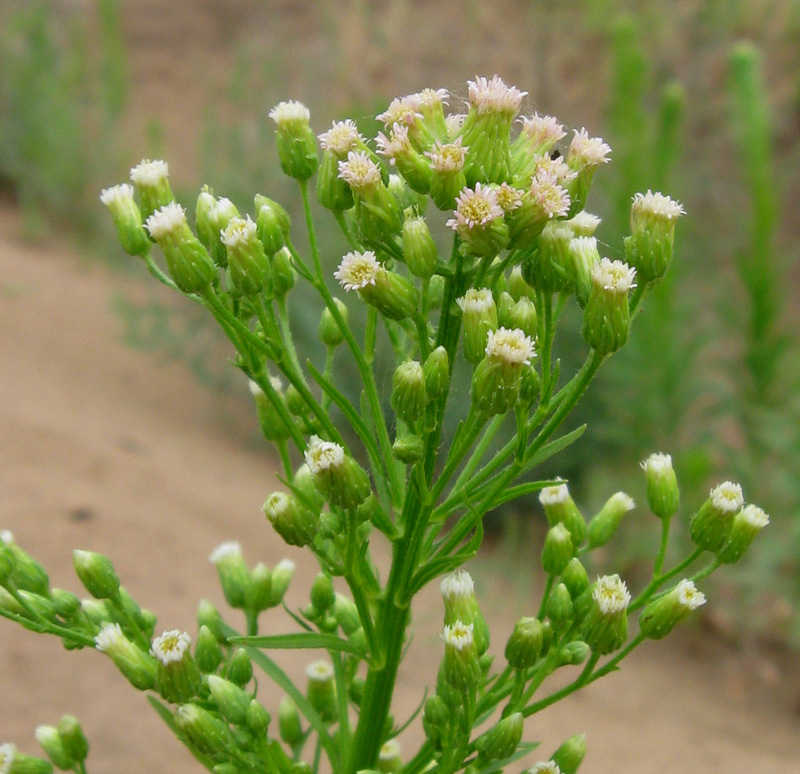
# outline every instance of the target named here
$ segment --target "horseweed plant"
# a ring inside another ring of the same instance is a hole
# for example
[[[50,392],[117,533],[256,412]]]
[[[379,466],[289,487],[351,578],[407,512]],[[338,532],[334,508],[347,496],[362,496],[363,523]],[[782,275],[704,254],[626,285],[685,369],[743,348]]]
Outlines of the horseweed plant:
[[[593,234],[600,220],[583,210],[596,169],[609,161],[610,147],[581,129],[562,155],[555,150],[566,133],[554,117],[531,115],[511,134],[525,94],[496,77],[469,82],[467,113],[445,115],[447,91],[429,90],[394,100],[380,117],[387,128],[370,144],[348,120],[320,135],[321,161],[306,106],[284,101],[273,109],[281,169],[300,184],[309,246],[307,256],[296,249],[286,209],[258,194],[252,218],[205,187],[198,196],[194,231],[172,194],[164,161],[144,161],[131,171],[132,181],[103,191],[125,251],[142,259],[155,278],[207,308],[236,348],[236,365],[249,377],[263,435],[280,451],[283,489],[267,496],[263,512],[280,539],[312,550],[320,565],[307,608],[287,612],[297,627],[295,634],[259,634],[260,613],[281,605],[295,565],[247,566],[238,543],[224,543],[212,555],[226,601],[245,614],[246,633],[234,630],[208,601],[200,604],[196,638],[172,629],[154,637],[156,618],[126,594],[108,558],[86,550],[74,552],[75,569],[91,600],[49,587],[47,572],[4,532],[0,549],[1,614],[34,631],[56,634],[68,649],[92,646],[110,658],[207,769],[217,773],[318,771],[325,757],[330,771],[496,772],[537,747],[522,741],[525,719],[606,674],[643,640],[661,638],[706,599],[695,584],[722,564],[738,561],[768,517],[728,481],[716,487],[690,520],[693,553],[665,569],[670,524],[679,509],[679,490],[669,454],[653,454],[644,462],[649,510],[662,522],[662,539],[650,582],[635,596],[616,573],[589,580],[584,555],[609,542],[634,501],[619,491],[587,523],[563,481],[529,480],[530,471],[577,439],[583,430],[557,433],[604,360],[624,345],[646,293],[668,270],[681,204],[652,191],[634,196],[624,262],[601,257]],[[489,631],[464,564],[482,544],[482,518],[498,505],[537,491],[549,525],[541,554],[543,590],[541,601],[504,636],[504,658],[489,655]],[[426,584],[443,576],[444,617],[439,674],[433,692],[419,700],[425,740],[414,754],[405,755],[395,737],[403,730],[391,714],[392,695],[408,636],[411,600]],[[292,289],[302,279],[322,299],[319,332],[329,354],[323,367],[301,361],[293,344],[287,311]],[[552,353],[559,314],[573,299],[583,310],[582,334],[589,348],[580,371],[564,381]],[[83,773],[88,746],[76,720],[67,716],[56,726],[41,726],[36,735],[55,767]],[[318,202],[332,212],[351,248],[335,266],[318,253],[309,199],[309,181],[315,173]],[[472,369],[469,405],[452,438],[444,439],[444,419],[459,351]],[[575,774],[585,754],[585,737],[576,734],[528,771]],[[266,653],[273,648],[316,649],[327,656],[308,665],[304,691]],[[380,396],[374,365],[378,328],[387,335],[397,359],[388,402]],[[354,362],[362,381],[357,404],[331,383],[334,353]],[[8,743],[0,748],[1,774],[51,770],[48,762],[23,755]],[[427,206],[449,213],[450,255],[440,254],[425,215]],[[253,667],[260,669],[286,693],[273,724]],[[370,554],[370,538],[377,530],[391,543],[391,566],[384,580]],[[542,695],[546,678],[567,665],[583,665],[571,683]],[[350,328],[345,300],[367,306],[364,336]],[[710,562],[687,578],[683,573],[706,553]],[[153,242],[164,255],[167,273],[151,257]],[[629,616],[637,610],[635,633],[629,634]],[[333,277],[345,292],[332,295]]]

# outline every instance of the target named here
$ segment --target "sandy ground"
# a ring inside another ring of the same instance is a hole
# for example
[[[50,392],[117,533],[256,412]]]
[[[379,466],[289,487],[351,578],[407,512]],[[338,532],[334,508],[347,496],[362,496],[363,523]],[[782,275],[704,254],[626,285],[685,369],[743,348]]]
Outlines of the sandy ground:
[[[110,296],[122,280],[100,264],[90,264],[57,243],[33,248],[19,241],[16,214],[0,211],[0,472],[0,524],[49,568],[53,585],[79,591],[71,569],[71,548],[84,547],[110,555],[125,586],[141,604],[159,613],[159,627],[195,630],[196,601],[204,596],[223,605],[208,555],[221,540],[240,539],[248,561],[273,564],[288,553],[263,520],[258,507],[274,484],[271,457],[244,429],[250,417],[243,407],[199,387],[185,366],[129,349],[121,340],[122,325],[110,309]],[[525,736],[540,738],[547,753],[571,733],[587,731],[590,752],[582,771],[586,774],[623,770],[632,774],[656,774],[676,771],[779,774],[796,773],[800,752],[797,673],[781,660],[732,652],[718,642],[697,635],[645,645],[621,671],[528,722]],[[35,753],[34,727],[69,712],[80,716],[92,745],[92,772],[197,771],[196,764],[104,658],[94,652],[65,653],[59,643],[0,622],[0,739],[13,740],[24,752]],[[537,597],[524,552],[513,556],[488,553],[471,567],[495,633],[497,654],[516,617],[530,612]],[[409,659],[401,674],[394,714],[399,720],[411,712],[435,674],[441,647],[437,634],[442,609],[437,592],[429,589],[416,609],[417,632]],[[299,568],[288,602],[304,604],[314,569],[302,553],[291,552]],[[275,612],[265,623],[270,630],[287,631],[285,619]],[[266,689],[265,701],[274,707],[281,696]],[[300,675],[304,663],[286,662],[287,670]],[[408,750],[420,734],[406,736]]]

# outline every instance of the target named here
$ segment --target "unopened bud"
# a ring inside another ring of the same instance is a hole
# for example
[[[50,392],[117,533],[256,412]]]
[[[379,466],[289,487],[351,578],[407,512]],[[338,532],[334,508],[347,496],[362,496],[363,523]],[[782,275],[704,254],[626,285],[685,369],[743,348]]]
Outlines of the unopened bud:
[[[552,761],[556,763],[560,770],[561,774],[576,774],[586,754],[586,739],[585,734],[578,734],[571,737],[564,742],[552,756]]]
[[[559,522],[549,530],[545,539],[541,557],[542,567],[548,575],[560,575],[565,569],[573,557],[574,552],[572,540],[569,530],[563,523]]]
[[[666,636],[676,625],[687,617],[691,612],[705,603],[706,599],[705,595],[696,589],[695,584],[690,580],[684,579],[668,592],[648,603],[644,609],[639,619],[640,630],[646,636],[652,639],[660,639]]]
[[[417,361],[406,361],[398,366],[394,373],[393,378],[391,397],[391,405],[399,418],[410,425],[422,416],[426,403],[425,377],[421,364]]]
[[[398,772],[402,769],[402,760],[400,754],[400,745],[395,739],[391,739],[383,744],[379,752],[378,763],[378,771],[387,774],[391,774]]]
[[[560,664],[564,666],[576,666],[585,662],[592,650],[587,643],[579,640],[574,640],[563,647],[559,654]]]
[[[271,720],[271,716],[261,703],[254,699],[250,701],[247,709],[245,721],[247,726],[251,731],[258,736],[262,736],[266,735]]]
[[[523,670],[532,667],[537,661],[541,653],[544,639],[544,630],[541,621],[533,617],[524,617],[517,621],[505,649],[505,656],[512,667]]]
[[[238,648],[230,659],[226,673],[227,678],[240,687],[243,687],[249,683],[253,676],[253,669],[251,660],[246,651],[242,648]]]
[[[226,750],[235,746],[233,737],[226,723],[215,714],[195,704],[184,704],[178,708],[174,716],[177,727],[193,748],[204,754],[214,756],[222,755]]]
[[[573,603],[568,588],[562,583],[558,583],[552,590],[547,600],[545,611],[555,630],[559,631],[567,626],[573,620]]]
[[[56,768],[64,770],[70,770],[74,768],[77,762],[68,754],[64,747],[62,740],[56,727],[49,725],[40,725],[35,730],[35,736],[37,741],[53,764]]]
[[[414,434],[406,434],[396,439],[392,446],[392,452],[397,459],[405,464],[413,464],[420,460],[424,452],[424,442],[421,436]]]
[[[250,695],[237,685],[226,679],[213,675],[208,675],[207,681],[211,696],[221,715],[227,720],[236,725],[244,725],[251,700]]]
[[[100,197],[103,204],[108,207],[112,215],[118,239],[125,252],[130,255],[143,257],[147,255],[151,247],[151,243],[143,226],[143,219],[139,208],[133,198],[133,187],[127,184],[122,184],[103,190]]]
[[[438,254],[436,246],[424,217],[413,215],[407,210],[402,231],[402,240],[403,256],[412,274],[423,279],[430,279],[438,263]]]
[[[293,494],[279,491],[271,494],[266,500],[263,505],[264,514],[276,531],[284,540],[287,544],[295,546],[305,546],[311,542],[319,530],[319,516],[303,506]]]
[[[502,719],[490,730],[476,741],[476,747],[484,758],[488,760],[500,760],[510,757],[517,749],[522,738],[524,719],[522,713],[516,712]]]
[[[326,307],[323,311],[320,319],[319,330],[319,337],[326,346],[332,348],[337,347],[344,339],[344,334],[342,330],[339,326],[330,310]],[[334,298],[334,302],[341,317],[346,326],[348,322],[349,312],[346,305],[339,298]]]
[[[246,593],[246,608],[251,611],[258,612],[269,608],[272,597],[272,575],[268,567],[265,563],[257,563],[250,574],[250,581]]]
[[[256,295],[271,287],[271,267],[262,243],[257,234],[256,225],[248,216],[244,218],[234,218],[230,220],[221,237],[227,251],[228,265],[228,277],[237,291],[247,297]]]
[[[425,390],[427,395],[431,398],[438,398],[447,393],[449,386],[449,360],[447,352],[443,346],[439,346],[430,353],[423,366],[423,371],[425,379]]]
[[[677,512],[679,505],[679,490],[676,476],[670,454],[654,453],[641,463],[645,471],[647,486],[647,497],[649,508],[654,515],[662,519],[669,519]]]
[[[717,556],[720,561],[727,564],[738,562],[742,557],[761,530],[769,524],[769,516],[760,508],[752,504],[748,504],[735,514],[727,540],[721,549],[717,552]]]
[[[561,483],[542,489],[539,498],[544,508],[548,523],[552,526],[558,523],[564,523],[571,535],[574,549],[582,544],[586,536],[587,527],[584,519],[573,500],[570,494],[566,483]]]
[[[119,591],[120,581],[114,570],[110,559],[98,553],[82,550],[74,550],[73,555],[73,564],[77,575],[88,592],[97,599],[109,599],[115,597]]]
[[[314,173],[319,165],[316,150],[316,140],[310,125],[310,113],[302,103],[296,101],[280,102],[269,114],[277,126],[276,141],[281,167],[285,174],[300,181],[307,181]]]
[[[322,613],[326,612],[334,605],[335,599],[335,594],[330,576],[323,573],[318,573],[312,585],[310,595],[311,603],[317,612]]]
[[[272,569],[272,598],[270,601],[270,607],[275,607],[280,605],[291,581],[295,570],[295,563],[288,559],[283,559]]]
[[[257,193],[254,200],[256,219],[257,233],[267,256],[273,256],[283,248],[290,231],[291,221],[288,213],[284,207],[277,202]]]
[[[71,715],[64,715],[60,720],[57,726],[59,736],[63,745],[65,751],[72,761],[79,763],[86,760],[89,750],[89,743],[77,718]]]
[[[200,240],[208,250],[215,264],[222,268],[226,268],[228,260],[226,248],[221,239],[221,235],[232,219],[239,216],[238,208],[227,198],[216,199],[206,185],[198,196],[195,214],[195,219],[198,236]]]
[[[242,555],[240,543],[233,541],[220,544],[209,557],[209,561],[216,566],[219,579],[225,599],[231,607],[242,609],[246,604],[246,594],[250,581],[250,573]]]
[[[195,660],[202,673],[209,674],[215,672],[223,660],[223,655],[217,639],[208,626],[202,625],[199,630],[195,650]]]
[[[278,714],[279,732],[281,739],[290,747],[296,747],[304,738],[304,733],[302,728],[300,714],[294,702],[286,695],[280,702]]]
[[[561,575],[561,580],[568,589],[574,602],[589,586],[590,584],[586,569],[578,558],[574,557],[570,561],[564,570]]]
[[[591,520],[588,526],[587,541],[590,549],[605,545],[615,534],[624,515],[635,507],[633,499],[623,492],[617,492],[608,500],[602,508]]]

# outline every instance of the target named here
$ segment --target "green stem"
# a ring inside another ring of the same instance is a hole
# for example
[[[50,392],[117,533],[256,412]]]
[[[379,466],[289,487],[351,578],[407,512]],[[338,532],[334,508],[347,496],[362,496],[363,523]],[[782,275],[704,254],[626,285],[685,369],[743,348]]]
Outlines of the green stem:
[[[660,575],[666,555],[666,553],[668,542],[671,518],[666,518],[662,520],[662,531],[660,547],[655,561],[653,573],[654,578]]]
[[[666,573],[653,578],[651,582],[636,598],[629,606],[628,611],[632,612],[643,606],[657,589],[665,582],[674,577],[696,561],[705,551],[701,548],[697,548],[693,553],[682,562]]]

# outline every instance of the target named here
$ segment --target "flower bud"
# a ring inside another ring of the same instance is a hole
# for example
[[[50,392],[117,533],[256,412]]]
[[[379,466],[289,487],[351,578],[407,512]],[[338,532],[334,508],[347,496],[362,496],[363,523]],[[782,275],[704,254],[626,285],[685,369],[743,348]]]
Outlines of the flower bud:
[[[659,193],[652,193],[649,189],[646,194],[637,193],[633,198],[631,209],[631,236],[625,238],[624,242],[627,262],[635,268],[640,279],[648,285],[664,276],[672,260],[675,222],[685,212],[681,204]]]
[[[164,254],[170,274],[178,288],[183,292],[189,294],[203,291],[209,288],[216,276],[216,268],[206,249],[189,228],[183,208],[176,202],[170,202],[157,210],[146,219],[145,224],[150,235],[156,242]]]
[[[77,718],[71,715],[64,715],[60,720],[57,726],[59,736],[65,751],[72,761],[77,763],[87,760],[89,749],[89,744],[87,739]]]
[[[292,263],[292,258],[290,250],[286,246],[276,252],[272,257],[272,277],[273,293],[276,299],[283,299],[296,283],[296,273]]]
[[[457,300],[458,305],[462,311],[462,325],[464,333],[464,354],[467,361],[473,364],[477,364],[484,358],[489,332],[497,329],[498,325],[497,309],[490,289],[468,289],[465,296]]]
[[[230,659],[226,673],[226,677],[241,688],[250,682],[253,676],[253,669],[251,660],[244,648],[238,648]]]
[[[555,630],[559,631],[565,628],[573,619],[573,603],[568,588],[562,583],[558,583],[552,590],[547,600],[545,611]]]
[[[422,416],[426,405],[425,378],[421,364],[417,361],[406,361],[398,366],[393,375],[391,398],[391,404],[397,416],[403,421],[410,425]]]
[[[6,568],[13,566],[11,573],[7,576],[18,590],[24,590],[44,596],[50,596],[49,576],[43,566],[35,560],[25,551],[15,543],[10,532],[4,531],[0,537],[0,545],[6,558],[5,562]]]
[[[221,239],[227,250],[228,264],[228,276],[234,287],[240,294],[247,297],[256,295],[265,290],[269,291],[271,284],[271,267],[262,243],[258,236],[255,224],[247,214],[246,218],[232,218],[222,234]]]
[[[564,742],[552,756],[552,761],[556,763],[562,774],[576,774],[576,773],[586,754],[586,739],[585,734],[578,734],[571,737]]]
[[[127,184],[121,184],[103,190],[100,197],[101,201],[111,212],[119,242],[128,255],[144,257],[148,254],[151,244],[147,234],[144,229],[142,215],[133,197],[133,187]]]
[[[591,595],[591,606],[583,623],[583,639],[593,650],[601,655],[609,654],[620,647],[627,639],[627,608],[631,598],[625,583],[616,575],[600,577],[594,585]]]
[[[497,313],[498,325],[505,327],[514,327],[510,325],[511,317],[511,311],[516,303],[510,293],[504,291],[499,294],[496,306],[497,306]]]
[[[349,152],[357,149],[368,150],[354,122],[349,119],[341,122],[334,122],[331,129],[319,136],[320,145],[323,150],[323,157],[317,180],[317,197],[320,204],[328,209],[339,212],[350,209],[354,203],[352,192],[348,183],[339,176],[339,162],[345,160]]]
[[[522,713],[516,712],[502,719],[490,730],[476,741],[476,747],[484,758],[488,760],[500,760],[510,757],[518,748],[522,737],[524,720]]]
[[[425,379],[425,386],[426,394],[432,399],[439,398],[446,394],[449,388],[450,371],[449,368],[449,358],[446,350],[443,346],[439,346],[430,353],[423,366],[423,371]]]
[[[484,357],[475,370],[472,382],[472,398],[477,408],[489,415],[503,414],[513,408],[519,394],[523,367],[528,366],[535,355],[532,340],[519,329],[500,328],[489,332]]]
[[[298,101],[279,102],[270,112],[269,116],[277,125],[276,141],[281,168],[288,176],[301,181],[307,181],[316,171],[318,164],[316,149],[316,140],[310,125],[310,114],[308,108]]]
[[[168,164],[161,160],[152,161],[145,159],[138,165],[130,170],[130,178],[139,192],[141,204],[141,218],[146,220],[157,210],[172,202],[174,198],[168,180]]]
[[[634,286],[635,271],[625,263],[604,258],[592,268],[592,288],[584,313],[582,332],[586,342],[601,354],[609,354],[621,348],[626,343],[630,325],[630,317],[628,301],[628,293]]]
[[[504,217],[504,211],[500,206],[494,189],[477,183],[474,189],[464,188],[456,199],[454,217],[448,220],[446,225],[454,230],[461,239],[465,250],[470,254],[483,257],[494,257],[509,244],[509,229]]]
[[[376,140],[378,153],[389,159],[392,166],[394,166],[411,189],[422,194],[427,194],[430,188],[431,176],[430,160],[416,149],[409,138],[409,125],[394,122],[387,135],[379,131]]]
[[[317,660],[307,666],[306,671],[308,680],[307,687],[307,697],[309,702],[319,715],[322,720],[329,723],[334,721],[337,717],[337,709],[333,668],[327,660]]]
[[[333,614],[337,622],[346,636],[350,636],[360,629],[362,625],[360,619],[357,607],[351,599],[335,592],[333,606]]]
[[[566,161],[570,169],[577,173],[576,177],[568,184],[568,190],[572,203],[569,214],[573,216],[584,208],[595,170],[599,165],[610,161],[608,155],[611,151],[610,147],[599,138],[590,138],[585,128],[575,132],[567,154]]]
[[[445,143],[438,140],[430,150],[423,152],[430,160],[430,197],[440,210],[449,210],[454,209],[458,195],[467,185],[467,180],[463,170],[467,152],[469,148],[463,147],[460,136],[451,142]]]
[[[560,665],[565,666],[576,666],[581,664],[586,661],[591,651],[588,644],[579,640],[574,640],[563,647],[559,654]]]
[[[480,678],[480,667],[473,633],[474,625],[456,621],[452,626],[445,625],[443,635],[445,646],[443,673],[445,682],[450,686],[458,691],[469,691],[474,690]]]
[[[593,237],[601,222],[601,218],[582,210],[565,223],[571,228],[575,237]]]
[[[539,497],[549,524],[553,526],[558,523],[564,523],[571,535],[574,549],[580,546],[585,539],[587,530],[585,522],[570,494],[566,484],[562,483],[542,489]]]
[[[445,607],[444,623],[452,626],[458,623],[473,625],[473,637],[478,655],[482,656],[489,648],[489,631],[487,623],[480,611],[474,591],[474,584],[472,578],[466,571],[460,570],[449,575],[442,580],[440,587]]]
[[[84,586],[91,595],[99,599],[109,599],[115,597],[119,591],[120,581],[114,570],[110,559],[100,554],[94,552],[81,550],[73,550],[73,562],[76,573]]]
[[[423,729],[427,738],[436,749],[439,749],[447,733],[449,724],[450,714],[447,704],[441,696],[434,694],[426,700],[423,712],[422,721]]]
[[[251,700],[250,695],[237,685],[226,679],[213,675],[208,675],[207,681],[211,696],[221,715],[230,722],[237,725],[244,725]]]
[[[65,749],[61,738],[56,727],[49,725],[40,725],[35,730],[35,736],[37,741],[53,764],[57,768],[63,770],[71,770],[76,766],[77,762],[69,755]]]
[[[586,570],[578,557],[573,557],[561,575],[561,581],[568,589],[574,602],[590,585]]]
[[[295,568],[295,563],[288,559],[283,559],[272,569],[272,596],[269,607],[275,607],[280,605],[291,581]]]
[[[203,679],[200,669],[190,653],[191,638],[187,633],[170,629],[152,641],[151,654],[158,660],[155,687],[164,699],[173,703],[184,703],[196,695],[202,685]]]
[[[535,339],[538,331],[538,317],[535,305],[531,300],[523,296],[514,305],[510,310],[508,316],[508,323],[503,327],[521,329],[531,340]]]
[[[176,710],[174,718],[178,729],[189,744],[203,754],[213,756],[219,756],[235,746],[235,742],[226,723],[215,714],[195,704],[183,704]]]
[[[258,193],[254,200],[256,215],[257,234],[267,256],[274,256],[283,248],[290,231],[291,223],[289,214],[284,207],[277,202]]]
[[[600,257],[595,237],[573,237],[568,244],[568,272],[575,287],[576,298],[581,308],[585,308],[591,293],[592,281],[592,269],[600,261]]]
[[[364,301],[373,306],[382,314],[391,319],[401,320],[414,315],[417,309],[418,295],[415,287],[411,281],[401,275],[387,270],[379,263],[371,250],[361,253],[355,251],[345,254],[334,276],[346,291],[356,290]]]
[[[314,484],[320,492],[331,504],[343,508],[355,508],[365,500],[371,491],[369,479],[366,473],[353,458],[346,454],[343,447],[335,443],[321,440],[318,436],[312,436],[305,453],[305,459],[310,471]]]
[[[254,400],[260,427],[263,435],[268,440],[275,442],[283,441],[290,437],[290,432],[282,415],[273,403],[273,400],[288,411],[280,379],[276,377],[269,377],[270,385],[274,393],[273,397],[268,396],[255,381],[250,380],[249,388]]]
[[[321,316],[318,333],[320,339],[328,348],[336,348],[344,339],[344,334],[330,311],[327,307],[323,311]],[[346,326],[348,322],[349,312],[346,305],[339,298],[334,298],[334,302],[341,317]]]
[[[387,189],[396,202],[401,213],[409,209],[423,214],[427,206],[428,198],[426,194],[420,193],[412,189],[404,178],[396,174],[390,174],[388,178]]]
[[[654,453],[641,463],[646,475],[648,505],[653,514],[662,519],[669,519],[677,512],[679,505],[679,490],[676,475],[672,465],[672,457],[668,454]]]
[[[769,524],[769,516],[760,508],[752,504],[748,504],[735,514],[727,540],[721,549],[717,551],[717,556],[720,561],[727,564],[738,562],[742,557],[758,533]]]
[[[215,672],[223,660],[223,655],[216,637],[208,626],[202,625],[199,630],[195,650],[195,660],[202,673],[209,674]]]
[[[730,482],[725,482],[711,490],[709,498],[692,518],[690,525],[690,533],[692,541],[699,547],[715,552],[722,548],[728,539],[734,515],[742,508],[743,500],[741,486]]]
[[[550,221],[544,228],[538,240],[538,247],[521,266],[523,279],[532,287],[546,293],[561,292],[572,286],[572,278],[569,270],[570,264],[569,246],[573,235],[571,230],[560,221]]]
[[[692,580],[684,579],[668,592],[649,602],[644,609],[639,619],[640,630],[647,637],[653,639],[660,639],[666,636],[674,627],[678,623],[688,617],[690,612],[703,605],[706,601],[705,595],[697,590]]]
[[[400,754],[400,744],[394,739],[390,739],[382,745],[379,752],[378,761],[378,771],[387,774],[398,772],[402,769],[402,760]]]
[[[544,629],[541,621],[533,617],[523,617],[517,621],[505,649],[505,657],[512,667],[523,670],[530,668],[537,662],[542,651],[544,636]]]
[[[323,573],[318,573],[312,585],[310,594],[311,604],[318,613],[323,613],[331,609],[335,601],[335,594],[330,576]]]
[[[590,549],[605,545],[614,536],[624,515],[635,507],[633,499],[623,492],[618,492],[611,496],[602,508],[591,520],[588,526],[587,541]]]
[[[245,721],[247,726],[252,732],[258,736],[265,736],[271,721],[271,716],[261,703],[254,699],[250,701],[247,708]]]
[[[522,270],[520,266],[515,266],[512,270],[509,277],[507,290],[514,300],[517,301],[522,297],[526,297],[535,302],[535,290],[526,281],[523,276]]]
[[[108,654],[125,677],[139,690],[151,690],[155,685],[158,663],[156,659],[145,653],[125,637],[119,624],[106,624],[95,638],[96,648],[100,651]]]
[[[250,581],[246,593],[246,608],[251,611],[257,612],[265,610],[269,608],[272,597],[272,576],[268,566],[264,563],[257,563],[250,574]]]
[[[424,451],[424,442],[421,436],[414,434],[406,434],[397,438],[392,446],[393,455],[401,462],[405,464],[414,464],[422,458]]]
[[[199,602],[197,618],[199,628],[205,627],[209,629],[218,642],[225,642],[225,637],[222,627],[222,620],[219,611],[210,601],[204,599]]]
[[[250,584],[250,574],[241,552],[241,545],[237,542],[231,541],[220,544],[209,557],[209,561],[216,566],[219,579],[225,599],[231,607],[241,609],[245,607],[247,589]]]
[[[226,268],[228,261],[226,248],[221,239],[221,234],[226,228],[231,220],[239,216],[238,208],[227,198],[218,199],[211,194],[208,186],[204,186],[198,197],[195,213],[196,226],[199,239],[208,250],[214,263],[221,268]]]
[[[424,279],[430,279],[438,263],[438,252],[425,219],[420,216],[413,215],[411,210],[406,210],[402,232],[402,243],[403,255],[410,272],[415,276]]]
[[[524,366],[521,372],[521,381],[518,399],[521,404],[526,407],[530,407],[539,396],[541,391],[541,379],[538,372],[532,363],[531,365]]]
[[[56,614],[62,618],[68,620],[73,619],[79,612],[81,608],[80,600],[72,593],[62,589],[54,588],[51,593],[51,598]]]
[[[565,569],[573,557],[574,551],[572,540],[569,530],[560,522],[550,528],[545,539],[541,556],[542,566],[548,575],[560,575]]]
[[[309,545],[319,530],[319,516],[303,506],[292,493],[276,491],[267,498],[263,505],[264,514],[276,531],[288,545],[301,546]]]
[[[284,696],[279,705],[278,718],[280,738],[290,747],[295,747],[303,741],[304,737],[299,711],[294,703],[288,696]]]

